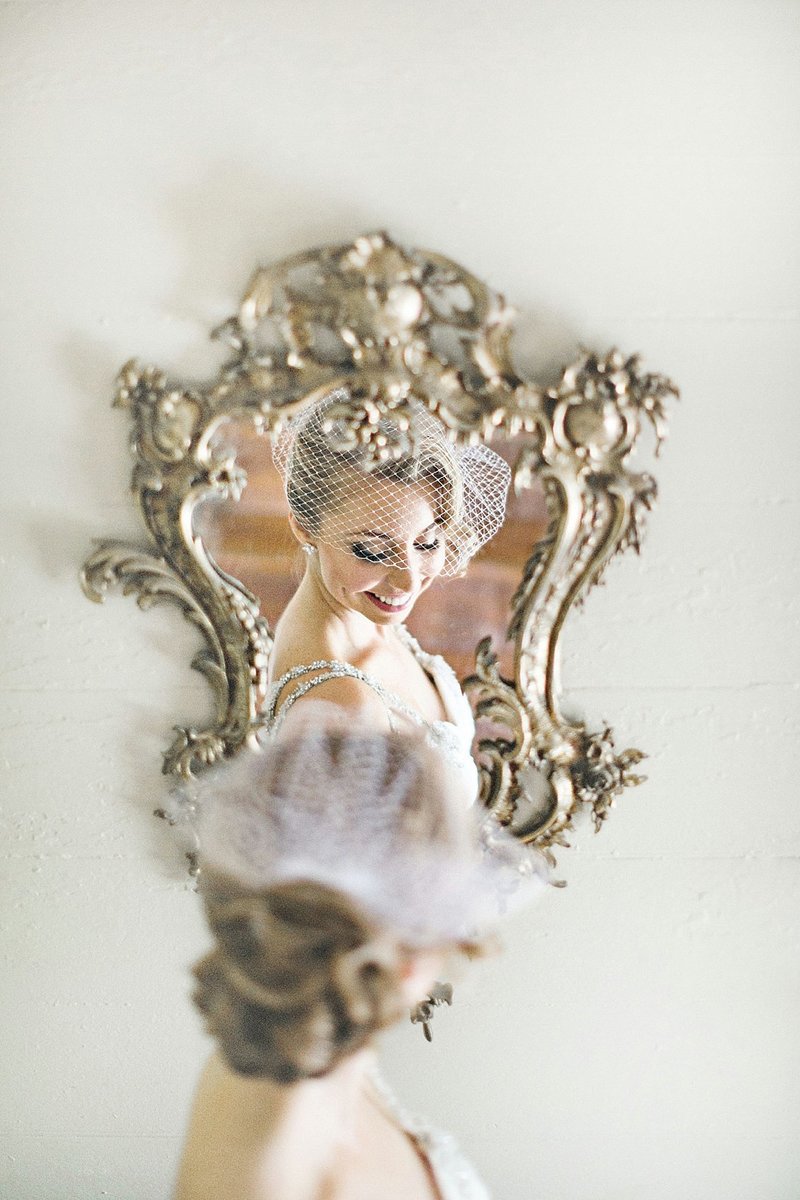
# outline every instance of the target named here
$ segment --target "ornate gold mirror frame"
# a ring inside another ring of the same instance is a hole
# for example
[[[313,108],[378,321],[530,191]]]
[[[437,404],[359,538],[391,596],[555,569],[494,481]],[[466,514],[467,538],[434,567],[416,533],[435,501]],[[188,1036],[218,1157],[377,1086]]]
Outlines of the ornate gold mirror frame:
[[[237,314],[213,332],[230,347],[231,356],[209,387],[183,387],[156,369],[129,362],[120,373],[115,403],[131,411],[135,463],[132,488],[152,539],[149,549],[111,540],[100,542],[83,567],[82,584],[88,597],[101,602],[112,584],[137,595],[140,607],[170,601],[200,630],[205,645],[191,664],[209,681],[216,703],[215,719],[206,729],[180,728],[164,757],[164,773],[186,777],[234,753],[256,734],[266,685],[272,634],[254,596],[215,564],[195,526],[195,508],[211,496],[238,499],[247,479],[234,458],[220,451],[214,437],[224,421],[246,419],[261,433],[276,432],[289,417],[337,387],[347,390],[342,414],[351,435],[381,454],[378,418],[388,412],[413,426],[413,402],[422,401],[457,441],[489,440],[499,435],[522,439],[512,478],[518,492],[543,483],[550,520],[548,534],[534,545],[511,603],[508,637],[515,643],[513,679],[502,678],[490,637],[477,644],[474,671],[463,683],[478,718],[486,718],[500,735],[481,737],[477,747],[484,803],[551,858],[581,809],[590,809],[598,829],[622,788],[642,782],[630,769],[644,756],[637,750],[615,751],[611,729],[593,733],[560,713],[555,666],[559,636],[570,608],[584,598],[614,555],[632,545],[638,552],[643,515],[657,495],[654,479],[625,465],[646,420],[654,427],[657,451],[665,435],[665,402],[678,392],[667,377],[642,372],[637,356],[585,354],[565,371],[557,387],[540,388],[518,376],[509,357],[513,315],[503,298],[450,259],[427,251],[403,249],[379,232],[300,254],[255,272]]]

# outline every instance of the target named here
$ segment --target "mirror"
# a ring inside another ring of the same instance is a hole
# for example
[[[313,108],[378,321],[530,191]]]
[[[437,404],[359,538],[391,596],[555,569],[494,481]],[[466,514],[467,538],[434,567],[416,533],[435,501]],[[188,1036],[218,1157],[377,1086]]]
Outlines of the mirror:
[[[146,606],[162,599],[176,604],[203,634],[204,646],[192,664],[206,676],[216,699],[215,720],[206,729],[182,728],[164,756],[164,773],[188,776],[236,753],[261,727],[273,626],[300,577],[278,474],[271,467],[266,438],[334,389],[345,395],[345,422],[371,452],[380,453],[379,421],[388,416],[413,424],[420,404],[440,420],[453,443],[490,442],[512,467],[514,489],[502,530],[481,552],[465,578],[435,587],[409,623],[428,649],[445,654],[460,675],[478,721],[477,757],[483,802],[519,835],[553,858],[553,846],[563,845],[578,810],[589,809],[599,828],[615,796],[641,779],[632,771],[642,752],[616,749],[610,728],[593,732],[560,712],[556,667],[559,636],[570,608],[584,597],[617,552],[639,546],[643,516],[657,494],[651,475],[632,471],[627,462],[645,422],[654,429],[657,450],[665,436],[666,402],[678,392],[667,377],[643,372],[637,356],[585,354],[565,370],[558,386],[542,388],[518,376],[510,356],[512,314],[503,299],[458,264],[429,251],[403,249],[382,232],[302,253],[255,272],[236,315],[214,332],[230,349],[230,358],[207,387],[184,386],[132,360],[120,372],[116,402],[129,410],[135,431],[133,489],[152,541],[144,548],[104,540],[85,563],[82,579],[87,596],[100,601],[115,582]]]

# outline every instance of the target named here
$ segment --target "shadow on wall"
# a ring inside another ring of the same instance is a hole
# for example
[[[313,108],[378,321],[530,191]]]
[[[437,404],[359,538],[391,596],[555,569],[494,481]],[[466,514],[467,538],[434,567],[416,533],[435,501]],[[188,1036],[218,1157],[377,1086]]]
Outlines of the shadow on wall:
[[[360,204],[356,196],[340,197],[328,191],[311,194],[306,186],[293,186],[290,175],[270,178],[245,163],[221,161],[188,186],[166,197],[160,208],[170,236],[177,240],[182,271],[168,300],[172,316],[189,320],[209,329],[233,313],[253,270],[314,246],[351,240],[362,233],[385,228],[402,244],[434,249],[457,260],[468,269],[478,269],[462,246],[479,236],[467,217],[463,229],[455,228],[452,243],[431,245],[431,239],[410,212],[402,224],[394,218],[394,204],[380,210]],[[558,381],[563,367],[579,354],[580,338],[565,316],[536,303],[534,297],[514,296],[507,298],[519,311],[514,342],[514,362],[520,373],[546,387]],[[176,370],[199,372],[196,350],[190,350],[191,357],[176,364]],[[502,289],[502,281],[491,280],[491,285]],[[536,266],[533,262],[530,273],[535,280]]]
[[[340,200],[328,193],[311,196],[306,188],[293,187],[289,176],[270,177],[241,162],[218,162],[190,185],[163,198],[161,215],[178,244],[182,271],[168,300],[176,314],[212,327],[218,311],[225,317],[231,315],[254,269],[319,244],[346,240],[382,222],[379,214],[366,211],[353,200]]]

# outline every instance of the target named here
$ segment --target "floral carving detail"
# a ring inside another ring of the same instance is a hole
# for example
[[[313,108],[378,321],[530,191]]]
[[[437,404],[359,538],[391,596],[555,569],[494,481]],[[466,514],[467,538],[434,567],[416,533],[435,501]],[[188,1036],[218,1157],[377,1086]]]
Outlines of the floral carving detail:
[[[343,272],[357,274],[370,287],[380,288],[385,292],[396,286],[410,281],[419,282],[422,276],[422,266],[396,244],[382,231],[357,237],[352,246],[345,248],[339,259]]]
[[[587,738],[580,761],[572,770],[578,801],[591,806],[595,828],[599,831],[617,797],[625,787],[637,786],[645,781],[646,777],[631,772],[630,768],[636,765],[646,757],[639,749],[629,749],[618,754],[615,751],[611,728],[606,727],[602,732]]]
[[[547,394],[555,400],[575,402],[583,408],[589,418],[587,429],[596,430],[599,436],[589,437],[574,444],[585,452],[608,453],[618,445],[623,432],[622,414],[627,407],[648,419],[656,435],[656,455],[666,437],[666,401],[677,398],[679,393],[673,382],[664,375],[640,372],[641,355],[633,355],[625,358],[619,350],[613,349],[603,357],[587,353],[565,370],[561,383]]]
[[[407,394],[387,395],[375,389],[373,394],[350,399],[346,394],[340,402],[335,402],[327,408],[321,430],[335,451],[345,453],[360,451],[359,462],[363,469],[370,470],[384,461],[398,459],[412,450],[415,438],[414,413]]]

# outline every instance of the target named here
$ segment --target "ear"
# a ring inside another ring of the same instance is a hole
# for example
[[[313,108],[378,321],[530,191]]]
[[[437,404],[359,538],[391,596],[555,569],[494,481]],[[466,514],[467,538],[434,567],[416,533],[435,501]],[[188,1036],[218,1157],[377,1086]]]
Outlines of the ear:
[[[300,525],[295,516],[291,511],[288,516],[289,525],[293,534],[300,545],[313,545],[311,537],[304,528]]]
[[[407,1004],[414,1005],[427,995],[443,965],[444,953],[439,950],[423,950],[414,952],[408,952],[401,961],[399,971],[401,993]]]

